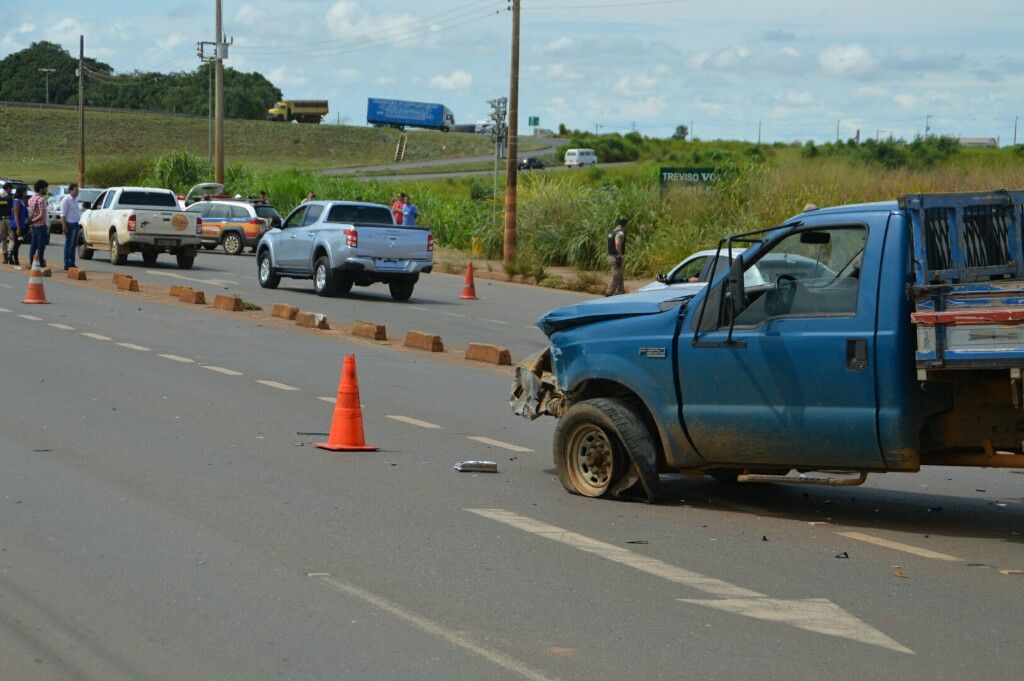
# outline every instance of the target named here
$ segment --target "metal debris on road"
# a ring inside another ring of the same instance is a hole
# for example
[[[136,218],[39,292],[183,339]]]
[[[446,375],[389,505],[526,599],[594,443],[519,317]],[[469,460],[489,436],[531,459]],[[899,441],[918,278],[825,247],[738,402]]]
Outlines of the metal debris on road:
[[[498,473],[497,463],[490,461],[467,460],[460,462],[454,466],[454,470],[462,472]]]
[[[849,559],[849,555],[847,551],[843,551],[843,552],[835,556],[835,558],[840,559]]]
[[[1000,570],[1000,574],[1011,576],[1020,575],[1024,575],[1024,570],[1018,569],[1008,569],[1004,570]]]
[[[639,545],[648,545],[650,541],[646,540],[628,540],[624,543],[630,544]]]
[[[893,576],[899,578],[908,578],[904,571],[902,566],[896,565],[898,566],[893,566]]]

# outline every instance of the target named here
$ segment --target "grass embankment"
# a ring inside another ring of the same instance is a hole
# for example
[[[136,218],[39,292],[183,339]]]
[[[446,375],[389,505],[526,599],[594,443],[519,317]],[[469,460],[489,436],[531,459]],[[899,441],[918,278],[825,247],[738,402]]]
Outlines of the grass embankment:
[[[348,126],[295,124],[229,119],[225,124],[226,161],[261,169],[316,169],[392,162],[399,133],[395,130]],[[91,169],[111,164],[140,165],[152,158],[171,151],[185,151],[205,158],[208,150],[208,124],[206,119],[150,113],[86,111],[87,178]],[[4,148],[0,160],[0,175],[19,177],[29,181],[42,176],[52,182],[71,182],[76,176],[78,145],[78,118],[75,109],[38,109],[4,105],[0,110],[0,139]],[[409,161],[481,155],[494,152],[490,136],[426,131],[410,131],[406,157]]]

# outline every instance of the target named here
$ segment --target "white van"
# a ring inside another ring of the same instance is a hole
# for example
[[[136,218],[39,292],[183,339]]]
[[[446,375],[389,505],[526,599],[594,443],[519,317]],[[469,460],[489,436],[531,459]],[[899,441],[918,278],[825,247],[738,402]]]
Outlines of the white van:
[[[564,159],[564,165],[568,167],[580,167],[597,164],[597,159],[596,152],[592,149],[570,149],[566,151]]]

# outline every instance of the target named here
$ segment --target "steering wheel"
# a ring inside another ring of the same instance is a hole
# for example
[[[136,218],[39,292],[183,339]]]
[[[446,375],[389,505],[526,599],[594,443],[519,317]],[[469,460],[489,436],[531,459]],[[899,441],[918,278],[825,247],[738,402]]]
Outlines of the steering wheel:
[[[788,274],[781,274],[777,276],[776,285],[776,289],[778,293],[780,306],[783,309],[787,310],[791,309],[794,300],[797,287],[797,280],[795,276]]]

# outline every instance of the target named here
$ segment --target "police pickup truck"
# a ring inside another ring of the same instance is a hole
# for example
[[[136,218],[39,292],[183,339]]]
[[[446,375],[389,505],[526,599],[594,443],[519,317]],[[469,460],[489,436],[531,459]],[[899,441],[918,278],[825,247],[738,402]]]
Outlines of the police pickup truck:
[[[265,288],[277,288],[282,277],[313,280],[314,290],[321,297],[349,293],[353,286],[368,286],[374,283],[387,283],[393,300],[408,301],[421,273],[432,272],[434,248],[432,232],[426,227],[396,225],[389,206],[368,203],[341,201],[311,201],[302,204],[292,211],[280,226],[263,235],[256,247],[259,284]]]
[[[554,310],[537,321],[550,340],[549,349],[518,366],[511,399],[515,412],[532,419],[545,414],[557,417],[553,458],[565,489],[590,497],[634,495],[656,499],[660,472],[704,473],[733,481],[849,485],[862,483],[868,473],[918,470],[924,465],[1024,468],[1024,254],[1022,250],[1024,191],[995,192],[906,196],[896,201],[810,210],[775,228],[731,236],[718,245],[726,268],[697,290],[664,289],[593,301]],[[753,286],[746,285],[744,273],[766,258],[802,263]]]

